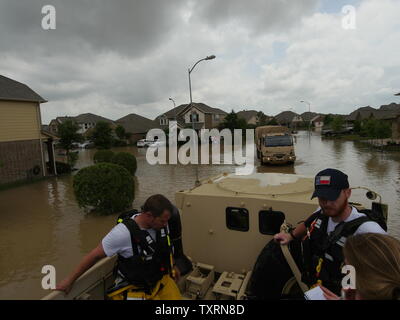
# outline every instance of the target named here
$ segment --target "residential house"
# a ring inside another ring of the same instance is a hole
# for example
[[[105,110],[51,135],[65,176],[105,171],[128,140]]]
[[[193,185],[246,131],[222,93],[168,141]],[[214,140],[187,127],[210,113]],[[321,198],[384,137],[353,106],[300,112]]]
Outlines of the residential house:
[[[58,135],[58,126],[68,120],[70,120],[74,121],[74,117],[70,117],[67,116],[63,117],[58,117],[55,119],[51,120],[48,126],[49,127],[48,130],[51,134],[56,135]]]
[[[132,134],[129,139],[131,143],[134,143],[141,139],[145,138],[148,131],[154,128],[160,128],[157,122],[136,114],[132,113],[115,121],[116,125],[120,125],[124,128],[126,132]]]
[[[257,116],[258,112],[259,111],[251,110],[244,110],[237,112],[238,117],[245,119],[247,124],[249,124],[256,125],[258,120]]]
[[[217,108],[213,108],[205,104],[201,103],[192,103],[191,105],[187,104],[181,105],[159,116],[155,119],[162,129],[168,128],[169,121],[177,119],[179,129],[180,128],[186,128],[184,127],[192,128],[192,127],[196,130],[217,128],[218,126],[224,119],[227,114],[226,112],[222,110]]]
[[[324,125],[324,116],[322,115],[317,115],[311,119],[311,123],[315,128],[317,130],[322,130],[322,129]]]
[[[51,174],[56,174],[54,155],[54,145],[53,136],[42,131],[40,104],[48,102],[26,85],[6,77],[0,75],[0,184],[4,184],[27,179],[42,177]]]
[[[98,122],[105,122],[110,124],[113,129],[116,127],[115,122],[111,120],[95,114],[89,113],[85,113],[74,117],[75,122],[79,125],[80,129],[79,128],[78,133],[83,134],[81,135],[87,136],[90,132],[95,127]]]
[[[57,136],[58,132],[58,125],[63,123],[68,120],[71,120],[77,123],[79,127],[78,133],[83,134],[81,135],[87,136],[96,125],[100,121],[106,122],[110,124],[112,128],[115,128],[115,124],[112,120],[90,113],[86,113],[76,116],[70,116],[58,117],[52,120],[49,125],[49,132]]]
[[[177,121],[177,124],[179,129],[183,129],[185,126],[185,121],[181,114],[181,112],[189,105],[185,104],[183,104],[174,108],[159,116],[154,120],[159,128],[163,129],[163,130],[168,128],[169,126],[169,122],[172,121]]]
[[[351,113],[345,118],[347,122],[352,123],[356,121],[361,121],[367,119],[372,118],[383,121],[389,124],[392,129],[392,139],[399,139],[400,137],[400,104],[392,103],[388,105],[383,105],[378,109],[373,108],[368,106],[368,107],[359,108]]]
[[[291,111],[283,111],[274,117],[276,121],[277,121],[279,125],[288,126],[288,127],[298,123],[298,122],[303,121],[301,117],[296,113]]]

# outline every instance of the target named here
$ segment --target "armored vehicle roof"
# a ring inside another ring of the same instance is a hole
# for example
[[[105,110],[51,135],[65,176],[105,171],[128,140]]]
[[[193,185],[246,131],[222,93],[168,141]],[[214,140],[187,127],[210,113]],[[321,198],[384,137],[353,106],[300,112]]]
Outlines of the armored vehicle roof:
[[[180,193],[216,197],[243,197],[274,200],[300,202],[305,203],[317,203],[317,200],[310,200],[314,187],[314,178],[312,177],[294,174],[268,173],[254,173],[250,175],[243,175],[227,174],[223,174],[201,182],[203,183],[199,186],[185,191],[180,191]]]

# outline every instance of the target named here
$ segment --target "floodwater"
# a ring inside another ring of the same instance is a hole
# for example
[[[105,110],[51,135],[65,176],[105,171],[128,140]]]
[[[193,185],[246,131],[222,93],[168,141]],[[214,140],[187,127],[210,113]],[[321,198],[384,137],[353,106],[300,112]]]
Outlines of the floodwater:
[[[70,273],[84,255],[97,245],[102,238],[115,224],[116,215],[100,216],[85,213],[76,203],[72,188],[72,176],[63,176],[0,192],[0,299],[38,299],[47,294],[41,287],[42,267],[46,265],[52,265],[56,268],[58,281]],[[296,136],[295,152],[298,158],[294,166],[278,166],[270,167],[257,165],[256,172],[277,172],[303,174],[313,176],[319,171],[328,167],[332,167],[340,169],[348,174],[351,186],[365,186],[381,194],[384,202],[389,204],[389,216],[388,225],[390,234],[400,239],[400,152],[382,152],[374,150],[359,142],[334,140],[325,140],[315,133],[309,136],[307,132],[300,132]],[[146,198],[155,193],[161,193],[174,201],[174,192],[194,186],[195,176],[195,167],[191,165],[149,165],[145,160],[146,149],[138,149],[134,147],[115,148],[115,150],[132,152],[137,157],[138,165],[135,181],[136,189],[133,207],[138,209]],[[200,180],[223,172],[233,172],[236,167],[232,165],[198,165]],[[81,150],[77,167],[81,168],[92,164],[92,158],[95,150]],[[354,191],[351,199],[369,203],[364,196],[365,191]]]

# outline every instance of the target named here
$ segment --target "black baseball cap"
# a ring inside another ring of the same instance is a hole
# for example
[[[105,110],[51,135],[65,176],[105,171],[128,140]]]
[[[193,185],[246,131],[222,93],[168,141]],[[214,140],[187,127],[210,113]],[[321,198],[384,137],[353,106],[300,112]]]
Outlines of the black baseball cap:
[[[335,169],[328,168],[319,172],[316,176],[314,185],[315,189],[311,199],[315,197],[320,197],[331,201],[335,201],[339,197],[341,190],[349,188],[348,176],[339,170]]]

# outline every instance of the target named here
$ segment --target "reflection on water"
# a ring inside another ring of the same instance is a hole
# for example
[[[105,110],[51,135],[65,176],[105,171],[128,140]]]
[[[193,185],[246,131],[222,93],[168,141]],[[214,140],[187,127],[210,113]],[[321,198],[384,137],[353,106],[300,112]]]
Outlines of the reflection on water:
[[[76,265],[85,253],[89,252],[115,224],[116,215],[102,216],[87,214],[76,204],[72,188],[72,176],[64,176],[0,192],[0,299],[37,299],[49,293],[41,289],[41,268],[45,265],[50,264],[56,267],[58,280],[64,278]],[[322,140],[320,136],[315,134],[308,138],[308,132],[299,132],[296,137],[295,149],[298,159],[294,165],[284,166],[256,166],[256,172],[274,172],[303,174],[313,176],[317,172],[328,167],[341,169],[348,174],[352,186],[367,186],[381,194],[384,202],[388,202],[390,212],[389,223],[389,233],[400,238],[400,201],[400,152],[383,152],[372,150],[360,142],[333,140]],[[161,193],[173,200],[176,191],[193,187],[196,177],[194,165],[149,165],[145,160],[146,149],[138,149],[134,147],[122,147],[114,150],[131,152],[137,157],[138,165],[135,181],[135,198],[133,206],[138,209],[148,196],[155,193]],[[200,180],[224,172],[233,172],[237,167],[233,165],[198,165]],[[82,150],[76,167],[81,168],[91,164],[95,150]],[[362,192],[355,189],[353,199],[368,203]]]

